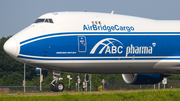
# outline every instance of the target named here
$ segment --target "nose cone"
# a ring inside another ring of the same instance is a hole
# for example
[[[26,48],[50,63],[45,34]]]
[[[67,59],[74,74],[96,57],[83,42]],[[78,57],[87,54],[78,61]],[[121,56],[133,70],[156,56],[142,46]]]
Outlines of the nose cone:
[[[18,47],[18,45],[16,41],[12,36],[10,39],[5,42],[4,47],[3,47],[6,53],[13,57],[17,57]]]

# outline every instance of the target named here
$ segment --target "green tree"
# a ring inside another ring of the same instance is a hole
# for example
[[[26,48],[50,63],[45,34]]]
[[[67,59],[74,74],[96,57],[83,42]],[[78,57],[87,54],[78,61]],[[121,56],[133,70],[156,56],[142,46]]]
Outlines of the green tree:
[[[5,38],[7,37],[2,37],[0,40],[0,79],[1,77],[0,81],[0,85],[5,85],[3,86],[12,85],[22,85],[22,83],[24,76],[23,78],[24,72],[24,64],[16,60],[11,57],[4,51],[3,47],[4,43],[12,36],[8,36],[10,37]],[[35,68],[27,65],[26,68],[26,79],[28,80],[32,80],[32,77],[37,75],[36,74]]]

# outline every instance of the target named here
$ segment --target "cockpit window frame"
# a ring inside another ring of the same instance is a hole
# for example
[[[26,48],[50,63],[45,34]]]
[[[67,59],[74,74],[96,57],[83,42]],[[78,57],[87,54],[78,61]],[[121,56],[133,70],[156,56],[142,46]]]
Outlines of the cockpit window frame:
[[[49,19],[49,21],[50,23],[54,23],[52,19]]]
[[[45,19],[45,22],[49,23],[49,20],[47,19]]]
[[[45,19],[40,18],[38,19],[33,23],[54,23],[53,20],[54,19],[44,18]]]

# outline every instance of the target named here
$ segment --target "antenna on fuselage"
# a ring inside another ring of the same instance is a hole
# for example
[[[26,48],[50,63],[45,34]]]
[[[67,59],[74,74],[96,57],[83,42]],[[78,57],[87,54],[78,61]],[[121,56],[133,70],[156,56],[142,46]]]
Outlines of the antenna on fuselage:
[[[111,14],[115,13],[114,12],[114,10],[112,10]]]

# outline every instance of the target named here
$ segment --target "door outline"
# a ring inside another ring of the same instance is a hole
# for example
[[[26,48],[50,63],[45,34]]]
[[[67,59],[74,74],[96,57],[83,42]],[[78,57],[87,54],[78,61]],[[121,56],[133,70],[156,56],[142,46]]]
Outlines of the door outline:
[[[78,52],[81,53],[86,53],[87,49],[87,45],[86,38],[85,36],[78,36]],[[84,43],[80,42],[80,38],[84,38]],[[84,50],[81,49],[82,47],[83,49]],[[83,47],[82,45],[83,43]]]

